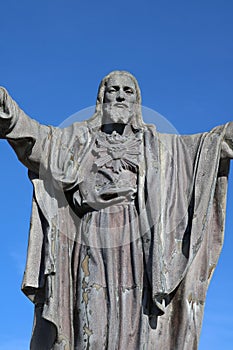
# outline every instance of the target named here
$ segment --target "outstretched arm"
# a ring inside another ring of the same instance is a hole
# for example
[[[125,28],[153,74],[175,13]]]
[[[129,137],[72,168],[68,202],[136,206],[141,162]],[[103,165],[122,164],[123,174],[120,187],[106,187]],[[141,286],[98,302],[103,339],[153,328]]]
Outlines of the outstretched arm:
[[[13,148],[16,153],[19,160],[31,170],[37,173],[39,172],[40,163],[43,150],[43,145],[51,130],[49,126],[42,125],[30,118],[22,111],[14,100],[10,96],[5,88],[0,87],[0,138],[6,139]]]

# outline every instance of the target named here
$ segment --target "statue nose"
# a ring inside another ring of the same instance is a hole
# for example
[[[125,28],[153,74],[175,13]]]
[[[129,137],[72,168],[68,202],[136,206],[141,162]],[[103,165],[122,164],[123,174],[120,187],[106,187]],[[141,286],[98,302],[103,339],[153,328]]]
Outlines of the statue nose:
[[[119,94],[116,99],[118,101],[116,102],[121,102],[125,100],[125,98],[120,94]]]

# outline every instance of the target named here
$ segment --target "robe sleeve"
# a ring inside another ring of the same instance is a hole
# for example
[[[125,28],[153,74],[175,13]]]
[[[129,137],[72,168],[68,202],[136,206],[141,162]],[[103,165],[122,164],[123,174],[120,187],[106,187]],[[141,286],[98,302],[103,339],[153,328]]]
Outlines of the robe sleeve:
[[[14,150],[19,160],[30,170],[38,174],[41,162],[43,150],[43,146],[50,133],[52,128],[48,126],[42,125],[36,121],[27,116],[20,108],[15,101],[11,98],[6,89],[1,87],[0,90],[0,137],[7,140]]]

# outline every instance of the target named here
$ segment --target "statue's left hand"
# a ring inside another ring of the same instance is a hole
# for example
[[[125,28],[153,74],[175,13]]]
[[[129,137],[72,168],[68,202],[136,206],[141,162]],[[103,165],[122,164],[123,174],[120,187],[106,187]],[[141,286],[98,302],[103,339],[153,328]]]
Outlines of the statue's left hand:
[[[233,141],[233,122],[229,122],[227,126],[226,132],[225,134],[225,138],[226,140],[230,140]]]

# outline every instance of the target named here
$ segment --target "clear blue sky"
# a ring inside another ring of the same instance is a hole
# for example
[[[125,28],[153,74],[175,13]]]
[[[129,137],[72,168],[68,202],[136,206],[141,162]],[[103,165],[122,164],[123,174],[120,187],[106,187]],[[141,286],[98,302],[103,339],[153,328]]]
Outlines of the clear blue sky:
[[[194,1],[176,0],[113,1],[99,0],[42,0],[38,1],[20,0],[1,1],[0,40],[0,84],[6,87],[19,104],[28,114],[42,123],[57,125],[72,114],[95,103],[97,87],[102,77],[114,69],[130,70],[137,78],[142,91],[143,105],[156,110],[169,120],[181,134],[202,132],[233,119],[233,2],[229,0],[198,0]],[[28,350],[33,317],[33,307],[20,290],[26,254],[32,189],[27,177],[27,171],[17,160],[6,141],[0,141],[1,170],[0,175],[0,237],[1,241],[0,260],[1,287],[0,292],[0,350]],[[233,335],[233,178],[230,175],[225,242],[222,254],[208,293],[200,350],[232,350]]]

